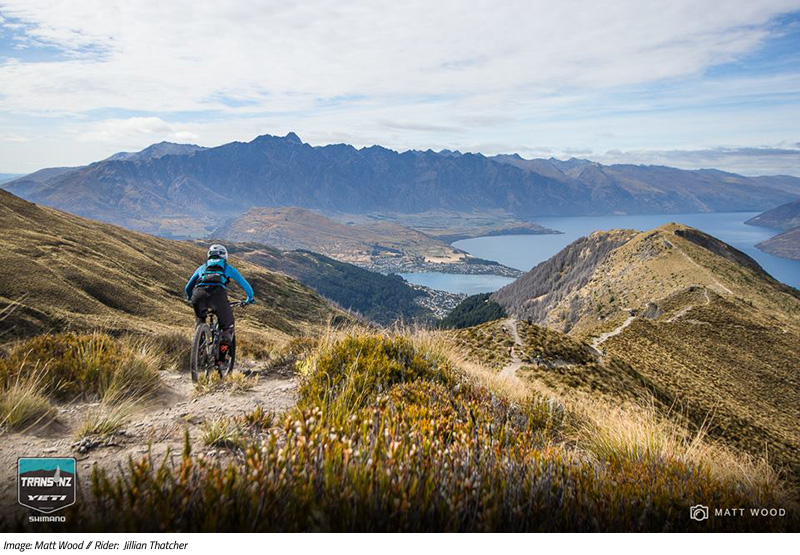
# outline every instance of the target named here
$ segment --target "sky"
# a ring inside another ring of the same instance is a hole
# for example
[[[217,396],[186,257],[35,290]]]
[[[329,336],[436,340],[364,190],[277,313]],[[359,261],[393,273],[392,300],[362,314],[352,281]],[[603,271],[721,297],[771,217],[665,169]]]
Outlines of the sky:
[[[0,0],[0,173],[25,173],[45,167],[83,165],[121,151],[134,151],[163,140],[211,146],[293,131],[311,145],[347,142],[357,147],[379,144],[394,149],[455,149],[487,154],[518,153],[524,157],[586,158],[605,163],[664,164],[688,169],[713,167],[749,175],[800,174],[800,0],[680,0],[438,1],[312,0],[293,2],[267,0],[233,1]]]

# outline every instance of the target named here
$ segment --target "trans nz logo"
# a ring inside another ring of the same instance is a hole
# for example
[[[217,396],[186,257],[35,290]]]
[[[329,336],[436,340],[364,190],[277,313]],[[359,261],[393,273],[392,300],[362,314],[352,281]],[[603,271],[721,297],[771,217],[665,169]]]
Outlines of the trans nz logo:
[[[76,497],[76,460],[72,458],[19,458],[18,463],[18,500],[21,505],[46,514],[52,513],[74,504]]]

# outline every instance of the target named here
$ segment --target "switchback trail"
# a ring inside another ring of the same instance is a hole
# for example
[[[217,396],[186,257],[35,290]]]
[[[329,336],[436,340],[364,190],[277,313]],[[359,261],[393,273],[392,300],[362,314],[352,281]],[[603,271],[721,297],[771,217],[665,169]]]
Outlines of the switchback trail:
[[[689,305],[681,310],[670,318],[666,320],[667,323],[671,323],[687,314],[690,311],[698,305]],[[708,292],[708,289],[704,287],[703,290],[705,297],[705,301],[706,301],[704,306],[708,306],[711,302]]]

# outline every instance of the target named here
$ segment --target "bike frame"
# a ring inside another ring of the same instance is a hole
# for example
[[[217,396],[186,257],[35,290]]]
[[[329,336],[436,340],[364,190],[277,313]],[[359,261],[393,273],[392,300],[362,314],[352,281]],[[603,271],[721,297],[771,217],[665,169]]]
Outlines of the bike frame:
[[[235,335],[233,339],[230,355],[231,359],[230,366],[224,371],[218,367],[219,359],[219,350],[221,342],[222,333],[216,313],[208,308],[205,313],[202,323],[197,326],[192,346],[191,363],[191,372],[193,381],[196,381],[200,373],[204,373],[207,377],[215,368],[222,377],[233,369],[235,350]],[[232,307],[244,305],[242,301],[229,302]],[[201,369],[200,362],[201,348],[203,352],[203,363]],[[202,338],[201,333],[206,336],[202,345],[198,342]]]

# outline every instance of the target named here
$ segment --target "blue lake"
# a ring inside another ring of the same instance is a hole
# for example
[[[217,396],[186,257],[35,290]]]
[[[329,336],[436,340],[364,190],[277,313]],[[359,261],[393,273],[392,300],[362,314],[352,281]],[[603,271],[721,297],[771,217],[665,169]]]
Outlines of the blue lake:
[[[400,274],[403,278],[412,283],[429,287],[435,289],[471,295],[495,291],[515,280],[513,278],[495,275],[481,275],[455,274],[432,272],[422,272],[420,273],[412,273]]]
[[[695,227],[724,241],[751,256],[769,273],[777,279],[800,289],[800,261],[789,260],[773,256],[756,249],[754,245],[775,235],[777,231],[743,224],[759,212],[748,213],[676,214],[588,217],[557,217],[536,219],[537,223],[564,233],[559,235],[513,235],[468,239],[456,242],[455,246],[477,257],[495,260],[505,265],[527,271],[537,264],[551,257],[579,237],[588,235],[594,231],[624,228],[646,230],[671,222],[677,222]],[[438,289],[471,294],[496,290],[509,282],[508,278],[497,276],[422,273],[403,275],[408,281]]]

